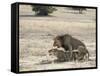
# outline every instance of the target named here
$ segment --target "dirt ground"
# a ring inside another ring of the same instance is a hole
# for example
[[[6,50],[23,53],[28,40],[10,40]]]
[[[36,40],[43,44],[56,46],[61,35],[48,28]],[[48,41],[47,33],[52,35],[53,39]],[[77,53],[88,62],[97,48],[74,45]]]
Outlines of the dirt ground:
[[[78,14],[78,12],[67,8],[63,8],[57,7],[58,10],[53,13],[49,16],[45,17],[37,17],[31,14],[34,14],[32,13],[30,14],[29,12],[27,13],[24,12],[24,15],[20,15],[19,17],[20,31],[19,36],[20,34],[19,51],[19,60],[20,66],[19,64],[20,70],[21,71],[29,71],[40,70],[57,69],[63,69],[74,68],[78,68],[95,67],[96,65],[96,37],[95,39],[96,31],[96,24],[95,9],[87,9],[87,11],[84,11],[83,14]],[[48,60],[48,59],[46,55],[48,54],[48,50],[52,48],[53,42],[53,38],[58,35],[67,34],[65,33],[69,34],[85,43],[86,46],[90,54],[90,61],[84,62],[69,62],[57,63],[39,64],[42,60]],[[23,14],[23,12],[20,13]]]

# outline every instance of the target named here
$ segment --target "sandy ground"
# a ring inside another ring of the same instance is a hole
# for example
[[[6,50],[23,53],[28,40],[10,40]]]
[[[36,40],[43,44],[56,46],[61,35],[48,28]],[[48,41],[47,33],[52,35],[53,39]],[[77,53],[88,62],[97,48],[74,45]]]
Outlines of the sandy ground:
[[[95,9],[89,9],[82,14],[77,14],[77,10],[76,13],[72,13],[75,11],[67,9],[63,8],[64,9],[58,8],[57,9],[59,10],[50,15],[52,16],[44,17],[26,16],[20,16],[20,22],[19,20],[20,26],[20,43],[19,41],[20,46],[19,55],[20,71],[28,71],[41,70],[56,69],[60,69],[77,68],[94,67],[96,66],[96,61],[95,63],[96,57],[96,38],[95,40],[96,30],[95,13]],[[90,58],[91,60],[87,62],[71,62],[55,63],[41,64],[39,63],[43,60],[48,60],[47,56],[48,50],[52,48],[53,40],[54,37],[58,35],[65,34],[67,33],[80,40],[85,43],[90,54]]]

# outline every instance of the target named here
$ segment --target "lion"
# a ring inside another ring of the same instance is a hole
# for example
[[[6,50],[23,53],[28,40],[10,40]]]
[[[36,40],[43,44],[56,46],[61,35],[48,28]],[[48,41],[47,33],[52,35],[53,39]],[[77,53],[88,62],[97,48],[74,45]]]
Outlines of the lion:
[[[70,58],[72,58],[72,54],[73,50],[79,50],[81,56],[82,53],[83,56],[83,58],[86,53],[89,57],[89,53],[84,43],[81,41],[75,38],[68,34],[66,34],[64,35],[56,36],[54,39],[53,47],[61,48],[61,47],[65,49],[65,51],[70,51],[71,55],[70,53]],[[82,60],[81,57],[80,55],[80,60]],[[81,45],[81,49],[80,51],[80,47]]]
[[[56,36],[54,39],[53,47],[59,47],[57,48],[63,47],[67,52],[69,50],[70,51],[78,49],[78,46],[82,46],[86,47],[84,43],[77,39],[68,34],[66,34],[64,35]]]
[[[80,47],[76,50],[74,50],[72,51],[72,55],[71,57],[71,52],[70,51],[66,51],[58,48],[52,49],[51,48],[48,52],[50,57],[51,56],[55,56],[56,58],[56,59],[52,61],[54,62],[63,62],[67,61],[65,62],[74,61],[80,61],[88,59],[89,56],[86,55],[89,55],[87,50],[83,48],[85,47],[81,46],[78,46]],[[84,50],[84,51],[83,52],[83,50]]]
[[[56,48],[57,49],[52,49],[48,51],[49,55],[50,56],[54,56],[58,59],[54,60],[54,62],[62,62],[67,61],[67,57],[65,51],[64,50],[60,50]]]

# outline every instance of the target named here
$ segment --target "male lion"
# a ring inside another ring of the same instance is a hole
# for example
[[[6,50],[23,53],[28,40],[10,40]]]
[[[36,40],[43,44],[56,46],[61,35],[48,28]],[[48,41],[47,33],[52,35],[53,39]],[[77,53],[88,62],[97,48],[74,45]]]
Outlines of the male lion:
[[[69,50],[70,51],[78,49],[79,46],[82,46],[86,47],[84,43],[77,39],[68,34],[66,34],[64,35],[56,36],[54,39],[53,47],[59,47],[57,48],[63,47],[67,52]]]
[[[80,53],[80,58],[79,59],[82,60],[85,55],[85,54],[88,54],[89,57],[89,53],[84,43],[79,40],[71,36],[71,35],[68,34],[57,36],[54,39],[53,47],[57,47],[57,48],[60,48],[61,47],[65,49],[65,51],[69,51],[71,54],[70,54],[70,58],[74,58],[72,57],[72,52],[73,52],[73,50],[79,50]],[[81,46],[81,47],[80,46]],[[82,55],[82,56],[81,56]],[[79,57],[79,56],[78,56]],[[82,58],[81,58],[82,57]],[[71,60],[72,60],[72,59]]]

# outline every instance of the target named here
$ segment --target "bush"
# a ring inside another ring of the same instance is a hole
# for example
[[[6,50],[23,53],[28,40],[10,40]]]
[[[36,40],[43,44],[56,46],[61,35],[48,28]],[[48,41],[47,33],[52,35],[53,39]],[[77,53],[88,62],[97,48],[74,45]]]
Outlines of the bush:
[[[51,6],[45,6],[37,5],[33,5],[32,7],[32,11],[35,11],[35,14],[41,16],[47,16],[51,13],[52,13],[57,10],[57,9]]]
[[[78,10],[79,12],[79,14],[83,14],[83,11],[87,9],[86,8],[76,7],[72,7],[73,10]]]

